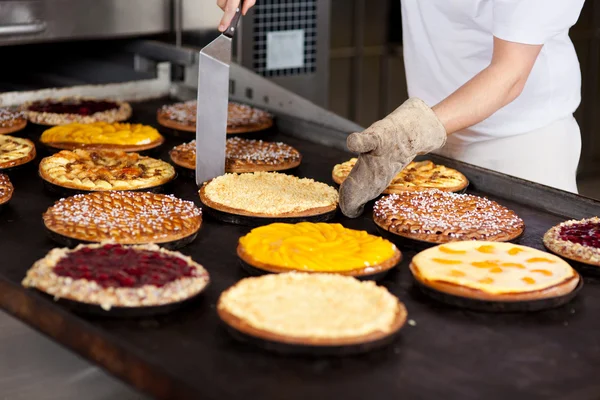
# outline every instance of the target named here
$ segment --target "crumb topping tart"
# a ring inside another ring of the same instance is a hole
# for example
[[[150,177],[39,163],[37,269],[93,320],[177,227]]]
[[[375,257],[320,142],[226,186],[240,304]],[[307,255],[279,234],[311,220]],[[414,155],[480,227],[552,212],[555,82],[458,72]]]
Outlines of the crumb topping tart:
[[[396,175],[384,192],[387,194],[399,193],[407,191],[423,190],[428,189],[438,189],[443,191],[454,192],[462,190],[467,187],[469,183],[466,177],[458,171],[444,166],[435,164],[430,161],[413,161],[406,168]],[[348,161],[334,166],[332,174],[332,178],[337,184],[341,184],[347,177],[357,161],[355,157]]]
[[[180,302],[199,294],[209,282],[209,276],[206,270],[190,258],[179,253],[163,249],[156,245],[123,246],[118,244],[102,243],[103,244],[81,245],[72,250],[64,248],[51,250],[43,259],[36,262],[28,272],[22,283],[25,287],[36,288],[58,299],[63,298],[83,303],[98,305],[106,310],[116,307],[147,307],[164,305]]]
[[[29,120],[35,123],[45,125],[63,125],[73,123],[85,123],[106,122],[110,123],[124,121],[130,117],[132,112],[131,106],[127,103],[118,101],[96,99],[74,98],[62,98],[60,99],[48,99],[31,102],[24,104],[23,109]]]
[[[138,124],[97,122],[89,124],[74,123],[60,126],[56,126],[45,131],[40,138],[41,142],[48,146],[60,149],[68,149],[83,148],[91,150],[108,150],[139,151],[151,149],[161,145],[164,141],[164,139],[157,130],[150,126]]]
[[[221,294],[217,307],[218,313],[223,321],[234,329],[262,339],[298,345],[329,346],[342,346],[368,342],[392,335],[400,329],[405,322],[407,314],[404,305],[386,289],[370,281],[362,282],[352,277],[330,274],[311,274],[292,272],[293,273],[274,274],[244,279]]]
[[[99,242],[110,240],[123,244],[166,243],[182,239],[196,234],[201,224],[201,210],[196,207],[193,202],[182,200],[173,196],[143,192],[120,192],[108,191],[68,197],[57,202],[44,213],[43,218],[46,228],[52,232],[68,238],[89,242]]]
[[[238,133],[246,133],[259,131],[267,129],[273,125],[273,119],[272,115],[265,111],[246,105],[234,102],[230,102],[228,108],[228,112],[227,133],[233,134]],[[157,115],[158,123],[166,127],[184,131],[196,132],[196,124],[197,102],[194,100],[186,102],[167,105],[158,110]]]
[[[14,189],[12,184],[10,180],[7,175],[3,174],[0,173],[0,206],[6,203],[11,199]]]
[[[43,159],[40,164],[39,169],[40,176],[45,180],[53,184],[66,188],[90,191],[117,190],[135,190],[156,187],[171,181],[175,176],[175,170],[171,165],[163,161],[140,155],[136,153],[127,153],[120,151],[88,151],[81,149],[75,149],[74,151],[64,150]]]
[[[7,135],[0,135],[0,170],[16,167],[27,163],[33,160],[36,156],[36,151],[34,143],[27,139],[9,136]]]
[[[7,134],[15,132],[24,129],[27,123],[27,120],[24,113],[21,111],[16,111],[6,108],[0,108],[0,134]]]
[[[394,234],[408,238],[433,243],[441,243],[465,240],[509,241],[519,236],[524,231],[524,223],[514,212],[489,199],[468,194],[459,194],[434,190],[419,192],[408,192],[386,196],[375,203],[373,215],[375,223],[382,228]]]
[[[358,276],[371,275],[394,267],[400,260],[401,254],[394,244],[382,238],[368,234],[367,232],[349,229],[337,224],[301,222],[296,224],[276,223],[256,228],[240,239],[237,251],[240,258],[252,266],[268,272],[285,272],[292,271],[337,273],[345,275]]]
[[[280,142],[268,142],[260,140],[250,140],[237,137],[228,138],[226,145],[226,164],[225,168],[226,172],[239,173],[261,171],[277,171],[289,169],[297,167],[301,162],[302,156],[294,147]],[[196,166],[196,141],[194,141],[174,147],[170,152],[170,156],[173,162],[182,167],[195,170]]]
[[[413,258],[410,268],[416,280],[429,287],[452,294],[484,300],[532,300],[559,296],[573,291],[579,282],[579,277],[569,264],[556,256],[533,248],[507,243],[466,241],[445,244],[424,250]]]
[[[253,216],[277,217],[314,215],[333,211],[337,208],[338,194],[334,188],[323,183],[317,182],[311,179],[301,178],[274,172],[254,172],[256,173],[232,174],[226,174],[205,183],[200,191],[200,198],[204,204],[214,209],[234,214]]]
[[[600,218],[596,217],[586,219],[566,221],[550,229],[544,236],[543,241],[545,246],[551,251],[563,257],[589,265],[600,266]]]

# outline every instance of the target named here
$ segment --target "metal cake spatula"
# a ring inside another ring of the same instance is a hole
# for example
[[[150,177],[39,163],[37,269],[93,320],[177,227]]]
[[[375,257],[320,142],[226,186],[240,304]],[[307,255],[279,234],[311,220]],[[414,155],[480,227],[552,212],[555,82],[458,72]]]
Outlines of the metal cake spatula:
[[[196,135],[196,182],[199,187],[204,182],[224,174],[225,166],[226,137],[228,110],[229,77],[232,52],[232,40],[241,16],[242,0],[228,28],[218,37],[200,51],[199,58],[198,93]]]

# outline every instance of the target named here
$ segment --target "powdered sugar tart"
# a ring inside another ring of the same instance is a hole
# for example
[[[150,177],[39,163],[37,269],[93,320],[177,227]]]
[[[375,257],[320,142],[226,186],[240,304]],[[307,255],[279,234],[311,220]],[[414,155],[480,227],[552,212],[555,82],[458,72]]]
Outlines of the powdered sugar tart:
[[[0,170],[12,168],[25,164],[33,160],[36,156],[36,151],[34,143],[27,139],[5,135],[0,135]]]
[[[27,120],[24,113],[22,111],[7,109],[9,108],[0,108],[0,134],[7,134],[19,131],[25,128],[27,124]]]
[[[273,119],[272,115],[265,111],[246,105],[230,101],[228,109],[227,133],[231,134],[255,132],[270,128],[273,124]],[[186,102],[173,104],[164,106],[158,110],[157,115],[158,123],[166,127],[183,131],[196,132],[197,101],[193,100]]]
[[[363,282],[351,277],[329,274],[312,274],[292,272],[244,279],[221,294],[216,308],[220,317],[231,328],[248,336],[271,342],[302,346],[321,347],[330,346],[341,347],[375,342],[390,338],[402,327],[406,320],[407,312],[403,304],[385,288],[377,285],[371,281]]]
[[[12,184],[10,180],[7,175],[3,174],[0,174],[0,206],[1,206],[7,203],[12,197],[12,196],[14,189]]]
[[[460,194],[445,192],[437,190],[430,190],[421,192],[408,192],[386,196],[376,202],[374,206],[373,218],[377,225],[393,234],[412,239],[433,243],[442,243],[467,240],[509,241],[521,235],[524,229],[524,222],[512,211],[489,199],[468,194]]]
[[[74,123],[87,123],[104,122],[111,123],[125,121],[131,116],[132,108],[128,103],[114,100],[100,99],[93,99],[74,97],[69,98],[49,99],[42,100],[25,103],[22,108],[30,121],[37,124],[53,126]]]
[[[148,243],[171,244],[173,248],[186,244],[195,238],[201,224],[201,211],[192,202],[182,200],[173,196],[143,192],[118,192],[110,191],[72,196],[58,201],[44,213],[43,218],[45,225],[55,240],[71,245],[73,241],[92,242],[99,242],[110,240],[123,244],[143,244]]]
[[[226,147],[226,164],[225,168],[226,172],[233,172],[237,173],[261,171],[278,171],[285,170],[297,167],[301,163],[302,157],[300,153],[294,147],[280,142],[268,142],[260,140],[250,140],[237,137],[227,139]],[[174,147],[170,152],[170,157],[174,163],[184,168],[196,170],[196,141],[194,141]]]
[[[416,280],[421,284],[432,289],[452,295],[487,301],[528,301],[563,296],[575,290],[581,278],[565,261],[551,254],[529,247],[508,243],[465,241],[445,244],[422,251],[413,258],[410,268]]]
[[[586,264],[600,267],[600,218],[596,217],[586,219],[566,221],[548,230],[544,236],[543,241],[545,246],[551,251],[563,257]]]
[[[49,183],[70,189],[92,191],[119,190],[135,190],[153,188],[164,184],[175,178],[175,170],[171,165],[163,161],[140,155],[136,153],[127,153],[120,151],[87,151],[80,148],[73,151],[63,150],[42,160],[39,167],[40,176]]]
[[[22,283],[26,287],[35,288],[52,296],[56,299],[65,299],[98,306],[107,311],[116,308],[145,308],[169,305],[182,302],[201,293],[210,280],[206,270],[190,258],[179,253],[163,249],[156,245],[125,246],[111,243],[80,245],[74,249],[58,248],[52,250],[42,259],[36,262],[28,272]]]
[[[293,217],[306,217],[330,213],[336,210],[338,202],[338,193],[333,187],[310,179],[292,176],[275,172],[254,172],[256,173],[226,174],[216,178],[204,184],[200,191],[200,198],[203,204],[213,209],[227,213],[245,216],[278,218]]]
[[[428,189],[438,189],[443,191],[454,192],[460,191],[466,188],[469,183],[466,177],[458,171],[429,161],[413,161],[396,175],[383,193],[389,194]],[[332,178],[337,184],[341,184],[347,177],[357,161],[355,157],[348,161],[334,166],[332,173]]]

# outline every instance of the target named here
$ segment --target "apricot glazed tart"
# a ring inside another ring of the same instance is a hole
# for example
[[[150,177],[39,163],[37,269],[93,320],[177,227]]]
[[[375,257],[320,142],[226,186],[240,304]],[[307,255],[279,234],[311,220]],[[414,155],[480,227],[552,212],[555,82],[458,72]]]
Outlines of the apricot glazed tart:
[[[454,192],[460,191],[464,189],[468,186],[469,182],[463,174],[456,170],[440,165],[435,164],[430,161],[419,161],[417,162],[412,162],[405,168],[395,176],[383,193],[389,194],[430,189],[438,189],[443,191]],[[357,159],[353,157],[351,160],[334,166],[332,174],[332,178],[337,184],[341,184],[347,177],[352,169],[356,165]]]
[[[401,258],[401,254],[394,244],[382,238],[360,231],[345,228],[340,224],[315,223],[304,222],[296,224],[277,223],[256,228],[239,240],[237,252],[242,261],[261,271],[278,273],[292,271],[334,273],[359,277],[370,276],[389,270],[398,264]]]
[[[118,244],[94,244],[92,245],[80,245],[72,250],[64,248],[51,250],[43,259],[36,262],[28,272],[22,283],[24,287],[35,288],[52,296],[57,300],[62,299],[99,306],[103,309],[148,307],[163,306],[184,301],[199,294],[209,282],[209,276],[206,270],[190,258],[179,253],[163,249],[156,245],[123,246]]]
[[[78,98],[62,98],[60,99],[49,99],[31,102],[24,104],[23,109],[30,121],[37,124],[53,126],[75,123],[87,123],[104,122],[111,123],[125,121],[131,116],[132,111],[131,107],[128,103],[119,101]]]
[[[5,108],[0,108],[0,134],[7,134],[19,131],[25,128],[27,124],[27,120],[24,113],[21,111],[15,111]]]
[[[544,236],[543,241],[545,246],[551,251],[563,257],[586,264],[596,266],[600,266],[600,218],[595,217],[587,219],[566,221],[550,229]]]
[[[23,165],[35,159],[36,155],[36,151],[34,143],[27,139],[5,135],[0,135],[0,170],[9,169]]]
[[[274,172],[256,172],[241,174],[226,174],[216,178],[204,184],[200,191],[200,198],[203,204],[214,210],[230,214],[254,217],[279,218],[310,217],[335,212],[338,201],[338,193],[334,188],[311,179],[301,178]]]
[[[300,165],[302,158],[301,154],[293,146],[278,142],[267,142],[260,140],[251,140],[235,137],[227,140],[226,147],[226,159],[225,172],[238,173],[261,171],[280,171],[294,168]],[[170,155],[173,162],[177,165],[184,168],[195,170],[196,166],[196,141],[177,146],[171,150]]]
[[[271,114],[265,111],[247,105],[231,102],[229,102],[228,109],[227,134],[232,134],[256,132],[270,128],[273,124],[273,118]],[[163,106],[157,113],[157,119],[159,124],[166,127],[182,131],[196,132],[196,124],[197,102],[195,100],[186,102]]]
[[[524,223],[514,212],[489,199],[467,194],[458,194],[434,190],[419,192],[408,192],[386,196],[376,202],[374,206],[373,217],[376,224],[381,228],[393,234],[407,238],[432,243],[442,243],[465,240],[510,241],[521,235],[524,229]]]
[[[43,218],[45,225],[55,240],[70,245],[70,240],[86,242],[100,242],[108,240],[123,244],[138,244],[151,243],[183,245],[194,239],[201,225],[201,211],[192,202],[182,200],[173,196],[142,192],[118,192],[108,191],[68,197],[57,202],[44,213]]]
[[[120,151],[87,151],[80,148],[73,151],[63,150],[42,160],[39,167],[39,174],[46,181],[54,185],[69,189],[89,191],[124,190],[134,190],[155,188],[165,184],[175,178],[175,170],[171,165],[163,161],[140,155],[136,153],[127,153]]]
[[[579,283],[580,277],[567,263],[558,257],[529,247],[506,243],[466,241],[446,244],[424,250],[413,258],[410,268],[415,279],[421,284],[434,290],[456,296],[489,301],[528,301],[563,296],[573,292]]]
[[[12,184],[8,176],[4,174],[0,174],[0,206],[6,204],[12,197],[14,189]]]
[[[66,149],[70,150],[78,148],[84,148],[88,150],[118,150],[131,152],[148,150],[159,146],[164,142],[164,138],[154,127],[138,124],[97,122],[97,123],[86,124],[76,123],[54,127],[47,130],[41,136],[40,141],[47,146],[58,149]]]
[[[407,315],[406,309],[402,303],[384,287],[378,286],[373,281],[360,281],[352,277],[330,274],[312,274],[292,272],[281,274],[274,274],[244,279],[221,294],[217,307],[220,318],[235,331],[266,341],[291,345],[319,347],[330,346],[346,346],[376,342],[392,337],[405,323]]]

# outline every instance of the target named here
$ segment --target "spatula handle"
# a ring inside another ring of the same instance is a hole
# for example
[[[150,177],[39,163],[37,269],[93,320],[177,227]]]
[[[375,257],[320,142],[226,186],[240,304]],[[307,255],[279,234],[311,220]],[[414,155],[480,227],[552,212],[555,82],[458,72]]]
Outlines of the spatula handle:
[[[237,29],[237,26],[242,15],[241,11],[243,7],[244,0],[241,0],[239,5],[234,16],[233,17],[229,26],[223,33],[226,36],[232,39]]]

